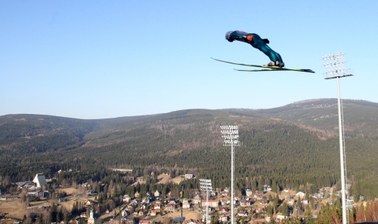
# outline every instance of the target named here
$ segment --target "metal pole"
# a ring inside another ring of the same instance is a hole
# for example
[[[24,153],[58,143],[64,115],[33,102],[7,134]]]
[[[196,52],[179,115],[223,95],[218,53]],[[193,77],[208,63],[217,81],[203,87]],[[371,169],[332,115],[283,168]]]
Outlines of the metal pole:
[[[235,223],[234,222],[234,145],[232,140],[231,142],[231,224]]]
[[[205,223],[207,223],[205,224],[210,223],[208,219],[209,218],[209,214],[208,216],[209,213],[208,211],[209,203],[209,190],[206,190],[206,212]]]
[[[205,224],[210,223],[208,210],[209,204],[209,191],[212,191],[212,187],[211,180],[209,179],[199,179],[200,181],[200,190],[202,191],[206,191],[206,203],[205,220]],[[201,197],[202,199],[202,196]]]
[[[344,160],[344,155],[343,136],[342,117],[341,113],[341,109],[340,90],[340,79],[341,78],[337,77],[337,81],[338,101],[338,111],[339,131],[339,140],[340,160],[341,180],[341,189],[342,209],[342,222],[343,224],[347,224],[346,204],[346,199],[345,180],[345,176],[344,171],[345,173]]]
[[[342,223],[347,224],[347,220],[346,195],[346,186],[345,188],[346,183],[345,179],[346,171],[346,157],[345,153],[343,135],[344,135],[343,120],[343,116],[340,93],[340,79],[344,77],[354,76],[351,74],[347,74],[345,69],[343,68],[344,62],[344,54],[340,52],[322,58],[325,62],[324,66],[330,70],[324,74],[326,74],[326,79],[337,79],[338,110],[339,132],[339,143],[340,165],[341,187],[341,195],[340,195],[342,203]]]
[[[182,185],[181,188],[181,217],[183,217],[183,197],[184,199],[183,195],[184,191],[183,193],[184,189],[184,185]]]
[[[239,142],[238,140],[239,136],[238,127],[237,125],[220,125],[222,136],[224,139],[224,146],[231,146],[231,193],[230,191],[231,199],[231,218],[230,216],[231,224],[235,223],[234,222],[234,146],[239,146]]]

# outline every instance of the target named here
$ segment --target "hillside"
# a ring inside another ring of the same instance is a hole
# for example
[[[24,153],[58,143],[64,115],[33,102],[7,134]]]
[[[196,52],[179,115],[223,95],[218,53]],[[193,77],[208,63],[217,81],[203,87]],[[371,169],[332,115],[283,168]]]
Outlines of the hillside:
[[[174,172],[195,172],[199,175],[213,178],[215,186],[229,186],[229,172],[230,148],[223,146],[219,126],[223,124],[235,124],[239,126],[241,146],[235,148],[236,172],[238,186],[253,185],[259,180],[276,186],[297,188],[301,185],[313,190],[318,187],[334,184],[339,180],[339,169],[337,103],[336,99],[321,99],[298,102],[277,108],[262,110],[234,109],[222,110],[186,110],[154,115],[97,120],[84,120],[38,115],[9,115],[0,117],[0,177],[9,176],[16,181],[31,177],[34,172],[54,172],[58,169],[73,168],[84,170],[90,167],[124,167],[129,168],[158,167]],[[344,110],[348,179],[352,182],[355,195],[378,196],[378,191],[373,188],[378,182],[378,156],[376,152],[378,143],[378,104],[364,101],[344,100]]]

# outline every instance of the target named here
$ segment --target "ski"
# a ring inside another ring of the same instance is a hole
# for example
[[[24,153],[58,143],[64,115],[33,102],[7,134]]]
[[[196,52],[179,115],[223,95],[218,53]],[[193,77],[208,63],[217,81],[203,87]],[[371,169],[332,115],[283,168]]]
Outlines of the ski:
[[[264,69],[235,69],[236,71],[251,72],[268,71],[290,71],[301,72],[312,73],[316,73],[313,70],[309,69],[297,69],[285,68],[277,67],[279,68],[272,67],[274,68],[270,68],[270,65],[268,68]]]
[[[248,72],[252,72],[271,71],[293,71],[298,72],[315,73],[313,70],[309,69],[304,69],[288,68],[276,66],[260,65],[251,64],[239,63],[228,61],[212,58],[210,59],[221,62],[235,65],[260,68],[262,69],[234,69],[238,71]]]

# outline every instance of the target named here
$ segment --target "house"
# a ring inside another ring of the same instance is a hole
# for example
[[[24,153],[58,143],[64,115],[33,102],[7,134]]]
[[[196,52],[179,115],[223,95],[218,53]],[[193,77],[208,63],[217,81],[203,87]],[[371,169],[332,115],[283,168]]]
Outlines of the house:
[[[246,195],[247,197],[251,197],[253,194],[252,190],[250,189],[246,189]]]
[[[25,194],[28,196],[39,197],[39,192],[37,191],[30,191]]]
[[[226,223],[228,221],[228,217],[225,215],[223,215],[219,217],[219,221],[223,223]]]
[[[194,203],[192,204],[197,204],[201,202],[201,199],[199,195],[195,195],[192,201]]]
[[[97,192],[92,190],[88,190],[87,192],[87,196],[96,196],[97,194]]]
[[[160,211],[161,207],[161,202],[160,201],[156,201],[154,204],[153,209],[158,210],[156,211]]]
[[[220,208],[219,206],[219,212],[220,214],[224,214],[228,212],[230,210],[226,207],[221,206]]]
[[[151,217],[155,217],[157,215],[157,211],[153,209],[151,210],[150,211],[150,215]]]
[[[85,204],[83,204],[87,207],[93,206],[95,203],[95,201],[91,200],[87,200]]]
[[[294,206],[295,202],[295,200],[293,199],[289,199],[287,203],[289,206]]]
[[[195,176],[192,174],[185,174],[184,177],[186,180],[189,180],[193,178]]]
[[[238,211],[237,216],[242,217],[247,217],[248,216],[248,212],[244,211],[240,212],[239,213]]]
[[[183,199],[182,206],[183,209],[189,209],[190,208],[190,204],[188,199]]]
[[[164,211],[168,213],[169,212],[175,212],[175,207],[172,205],[168,205],[164,207]]]
[[[46,180],[45,176],[41,173],[37,173],[34,178],[33,181],[33,183],[35,183],[38,189],[39,188],[43,188],[46,184],[47,183]]]
[[[171,200],[171,202],[170,200],[164,208],[164,211],[169,212],[174,212],[176,208],[176,202],[173,200]]]
[[[287,218],[288,217],[281,214],[277,214],[275,218],[276,223],[277,222],[280,222]]]
[[[129,203],[131,199],[131,198],[127,193],[125,196],[124,194],[122,201],[123,199],[123,202]]]
[[[213,208],[217,208],[219,205],[219,200],[217,199],[210,199],[212,200],[208,200],[208,206]],[[203,200],[202,202],[202,206],[203,208],[206,207],[206,200]]]
[[[263,193],[266,193],[272,191],[272,188],[268,185],[264,185],[263,188]]]
[[[303,200],[305,198],[306,194],[302,192],[298,192],[297,191],[296,196],[299,200]]]
[[[225,197],[229,195],[230,190],[227,188],[226,188],[219,194],[224,197]]]
[[[241,200],[240,202],[240,206],[243,207],[251,206],[253,203],[252,201],[248,200]]]
[[[28,189],[32,187],[35,187],[34,183],[31,181],[24,181],[22,182],[16,182],[17,187],[21,189]]]

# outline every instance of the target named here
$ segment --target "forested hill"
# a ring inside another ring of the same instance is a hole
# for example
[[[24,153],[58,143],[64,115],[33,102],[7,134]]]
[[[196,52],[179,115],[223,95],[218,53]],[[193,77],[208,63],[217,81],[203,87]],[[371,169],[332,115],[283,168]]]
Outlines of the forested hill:
[[[186,110],[154,115],[95,120],[85,120],[39,115],[8,115],[0,117],[0,177],[10,176],[14,180],[30,179],[35,172],[54,172],[59,169],[73,168],[83,170],[95,167],[119,167],[136,168],[145,167],[165,169],[174,172],[195,172],[198,176],[212,177],[215,186],[227,186],[229,182],[229,171],[230,149],[223,146],[219,125],[234,124],[239,126],[241,146],[235,148],[236,176],[241,185],[250,185],[257,180],[281,186],[297,188],[305,184],[314,188],[336,184],[339,178],[338,120],[337,99],[320,99],[298,102],[277,108],[262,110],[236,109],[214,110]],[[374,188],[378,183],[378,104],[364,101],[344,100],[343,105],[346,142],[348,179],[352,184],[355,195],[378,196],[378,191]]]

